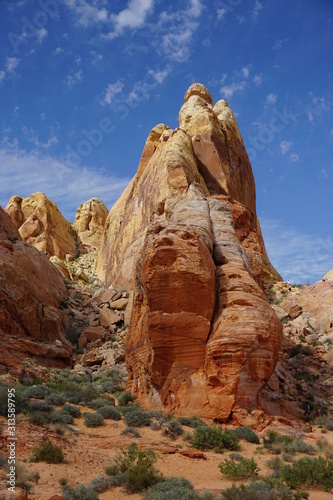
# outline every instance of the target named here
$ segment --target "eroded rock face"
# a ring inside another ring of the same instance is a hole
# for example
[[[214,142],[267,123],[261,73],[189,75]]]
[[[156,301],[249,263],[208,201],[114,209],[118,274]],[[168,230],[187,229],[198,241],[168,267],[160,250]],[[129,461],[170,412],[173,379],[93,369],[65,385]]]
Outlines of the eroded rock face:
[[[243,408],[256,408],[259,392],[274,370],[281,342],[281,324],[270,307],[262,290],[255,281],[247,255],[238,238],[229,198],[220,196],[201,200],[182,200],[176,204],[165,222],[156,222],[150,226],[136,268],[133,307],[130,330],[126,340],[126,360],[128,364],[130,377],[129,388],[154,408],[165,408],[178,414],[194,415],[226,422],[231,413]]]
[[[261,389],[274,370],[281,342],[281,324],[270,306],[262,289],[262,282],[279,276],[268,261],[256,213],[254,178],[244,145],[235,120],[226,102],[221,100],[214,106],[208,90],[200,84],[194,84],[186,94],[179,118],[180,128],[173,131],[162,125],[153,129],[147,141],[137,174],[111,211],[107,220],[97,268],[100,279],[116,288],[128,288],[134,284],[130,330],[126,340],[126,359],[129,369],[129,388],[153,408],[164,408],[179,414],[195,415],[223,421],[245,408],[256,409]]]
[[[92,198],[92,199],[79,206],[75,218],[73,225],[73,228],[77,235],[78,241],[81,244],[96,248],[98,249],[100,246],[105,223],[108,213],[107,207],[105,205],[100,199]]]
[[[29,243],[42,252],[49,256],[56,256],[63,260],[67,254],[75,256],[77,253],[75,246],[75,240],[71,230],[70,223],[62,216],[55,203],[51,201],[42,193],[35,193],[24,199],[18,196],[13,196],[9,201],[5,209],[15,224],[23,240]]]
[[[45,255],[23,241],[9,216],[0,208],[0,354],[0,371],[4,371],[8,368],[19,373],[22,368],[21,361],[26,357],[35,357],[44,364],[49,364],[62,367],[69,366],[71,361],[71,349],[68,342],[64,338],[64,333],[62,317],[58,309],[60,302],[66,298],[67,291],[63,281]],[[57,340],[61,341],[63,347],[58,347],[53,343]]]

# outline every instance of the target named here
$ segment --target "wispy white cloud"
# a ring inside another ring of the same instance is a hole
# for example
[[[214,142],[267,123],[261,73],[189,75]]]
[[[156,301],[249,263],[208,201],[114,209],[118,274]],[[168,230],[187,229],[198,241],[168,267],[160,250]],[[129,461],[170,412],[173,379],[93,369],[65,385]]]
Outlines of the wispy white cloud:
[[[123,10],[117,14],[111,14],[110,19],[113,24],[114,28],[107,36],[111,39],[117,37],[123,33],[125,29],[136,29],[142,27],[145,23],[148,14],[153,10],[154,0],[130,0],[127,7]]]
[[[256,74],[253,79],[253,84],[254,82],[255,86],[259,87],[262,83],[262,74],[260,73],[261,74]]]
[[[243,92],[246,86],[246,82],[245,81],[241,81],[239,82],[234,82],[228,85],[223,85],[220,89],[221,95],[227,99],[231,97],[232,97],[235,92]]]
[[[261,10],[263,9],[263,5],[261,4],[259,0],[256,0],[255,3],[254,9],[252,14],[254,19],[255,18],[256,18]]]
[[[122,81],[120,79],[116,81],[118,82],[113,83],[109,83],[105,90],[104,91],[103,96],[100,102],[103,105],[108,104],[110,105],[114,100],[114,99],[117,95],[122,93],[124,85]]]
[[[248,67],[243,67],[241,71],[242,71],[242,76],[243,74],[244,78],[248,78],[250,73],[250,71]]]
[[[57,143],[58,143],[58,139],[53,132],[50,136],[46,142],[40,141],[39,136],[39,132],[36,130],[23,126],[22,128],[22,132],[23,132],[27,140],[32,143],[35,147],[44,149],[48,149],[53,145]],[[44,118],[41,115],[42,121],[45,117],[44,113]]]
[[[313,92],[309,92],[309,99],[308,103],[306,107],[306,113],[309,121],[312,125],[316,119],[322,119],[330,110],[330,105],[327,101],[325,97],[314,96]]]
[[[89,3],[85,0],[65,0],[67,7],[71,9],[75,15],[76,23],[81,26],[85,27],[96,24],[105,23],[108,21],[108,12],[106,8],[101,5],[100,9],[97,4],[102,2],[95,1]]]
[[[295,283],[303,283],[307,281],[314,282],[321,279],[328,270],[332,268],[333,256],[333,236],[328,234],[326,238],[319,238],[311,234],[302,233],[295,228],[285,227],[279,220],[270,220],[264,217],[260,217],[261,227],[268,255],[272,263],[285,280],[289,279]]]
[[[277,98],[278,96],[275,94],[271,93],[266,96],[266,104],[271,105],[272,105],[276,104]]]
[[[282,155],[286,155],[290,150],[293,144],[293,142],[291,141],[287,141],[285,140],[280,143],[280,147],[281,153]]]
[[[83,78],[83,71],[81,70],[77,70],[79,71],[74,72],[71,74],[66,76],[66,77],[63,81],[70,90],[74,85],[75,85],[80,82]]]
[[[91,61],[94,66],[98,66],[98,65],[103,59],[103,55],[98,53],[94,50],[92,50],[89,52],[92,57],[92,59]]]
[[[292,163],[300,161],[300,158],[298,154],[296,153],[291,153],[289,157],[289,159]]]
[[[64,51],[60,46],[56,48],[54,52],[55,55],[58,55],[64,52]]]
[[[36,35],[38,43],[41,44],[43,40],[47,37],[48,33],[48,31],[43,27],[44,28],[40,28],[37,32]]]
[[[62,161],[44,153],[38,152],[27,152],[16,147],[18,142],[14,140],[11,146],[0,147],[1,180],[0,187],[0,206],[5,206],[12,195],[19,195],[25,197],[37,191],[42,191],[52,200],[56,202],[60,210],[67,219],[73,221],[78,206],[93,197],[100,197],[109,209],[123,191],[130,179],[111,175],[102,169],[83,167],[69,167]]]
[[[18,58],[14,57],[7,57],[5,66],[7,71],[10,73],[14,72],[18,65],[20,60]]]
[[[2,83],[5,78],[6,74],[5,71],[1,70],[3,71],[0,71],[0,84]]]

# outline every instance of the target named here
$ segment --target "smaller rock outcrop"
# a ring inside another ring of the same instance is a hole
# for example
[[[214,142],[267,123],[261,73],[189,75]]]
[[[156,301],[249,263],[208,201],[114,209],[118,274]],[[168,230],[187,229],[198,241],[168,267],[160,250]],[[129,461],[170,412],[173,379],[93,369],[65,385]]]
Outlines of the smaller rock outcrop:
[[[77,235],[78,243],[98,249],[100,247],[102,236],[103,235],[105,222],[108,215],[108,210],[104,203],[99,198],[93,198],[78,207],[73,225],[73,228]]]
[[[30,195],[29,197],[24,199],[18,196],[11,197],[5,209],[13,221],[23,240],[29,243],[42,252],[49,256],[56,256],[63,260],[67,254],[75,256],[77,254],[76,243],[72,232],[70,223],[63,217],[55,203],[48,199],[44,193],[39,192]]]
[[[63,281],[45,255],[23,241],[12,220],[0,206],[0,372],[10,371],[19,375],[22,369],[21,361],[27,357],[33,357],[37,359],[43,364],[62,367],[69,366],[71,362],[71,347],[64,337],[63,318],[58,306],[66,299],[67,291]],[[56,345],[55,340],[59,340],[61,344]]]

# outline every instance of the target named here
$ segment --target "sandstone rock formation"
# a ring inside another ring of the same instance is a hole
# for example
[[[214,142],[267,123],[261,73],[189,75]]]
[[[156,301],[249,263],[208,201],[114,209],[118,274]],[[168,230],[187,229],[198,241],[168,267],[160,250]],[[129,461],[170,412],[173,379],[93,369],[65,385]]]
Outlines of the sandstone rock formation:
[[[24,199],[18,196],[13,196],[8,203],[5,210],[10,216],[17,228],[23,240],[31,244],[36,248],[49,256],[56,256],[63,260],[67,254],[75,256],[77,252],[75,245],[76,243],[71,228],[70,223],[62,216],[55,203],[51,201],[42,193],[35,193]]]
[[[0,371],[4,372],[9,368],[12,373],[20,374],[22,367],[20,363],[26,356],[36,358],[42,363],[61,367],[70,366],[71,350],[68,342],[64,338],[63,320],[58,308],[60,303],[66,298],[67,290],[62,280],[46,256],[22,240],[20,235],[9,216],[0,208]],[[55,340],[61,340],[61,345],[55,346]]]
[[[219,101],[215,106],[207,89],[199,84],[193,84],[185,95],[185,103],[180,112],[180,128],[173,131],[161,124],[154,128],[147,140],[137,173],[108,216],[97,269],[100,278],[108,285],[124,289],[134,284],[132,315],[129,334],[126,339],[126,359],[129,370],[128,387],[153,408],[164,408],[179,414],[195,415],[222,421],[245,408],[256,409],[261,389],[274,370],[281,342],[281,324],[270,306],[262,289],[262,281],[279,276],[268,261],[256,213],[254,179],[246,151],[235,120],[225,101]]]
[[[251,166],[235,119],[225,100],[220,100],[213,108],[213,101],[207,89],[202,84],[193,84],[186,93],[185,102],[179,114],[180,129],[173,131],[163,124],[159,124],[151,131],[143,151],[137,173],[108,215],[96,269],[99,279],[109,286],[128,289],[132,283],[133,267],[139,254],[149,224],[153,221],[167,217],[172,204],[183,198],[224,194],[243,204],[242,210],[248,210],[251,215],[250,227],[256,232],[256,242],[260,247],[251,252],[251,237],[247,239],[247,249],[256,260],[256,273],[258,281],[280,279],[278,274],[269,262],[262,237],[255,204],[255,186]],[[162,168],[167,160],[168,168]],[[184,169],[184,158],[187,164]]]
[[[100,199],[93,198],[78,207],[73,225],[73,228],[77,235],[78,242],[81,244],[96,248],[98,249],[100,246],[105,223],[108,213],[107,207],[105,205]]]

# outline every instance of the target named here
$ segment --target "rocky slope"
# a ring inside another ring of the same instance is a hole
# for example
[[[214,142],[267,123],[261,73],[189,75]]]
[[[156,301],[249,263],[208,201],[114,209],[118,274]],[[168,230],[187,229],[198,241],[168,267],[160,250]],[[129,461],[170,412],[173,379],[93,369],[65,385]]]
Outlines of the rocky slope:
[[[22,361],[28,357],[33,357],[43,363],[61,367],[69,366],[71,362],[71,347],[64,337],[62,314],[59,306],[66,297],[67,291],[63,281],[45,255],[22,241],[21,237],[10,218],[0,206],[0,371],[5,372],[9,370],[19,375],[22,371]]]

